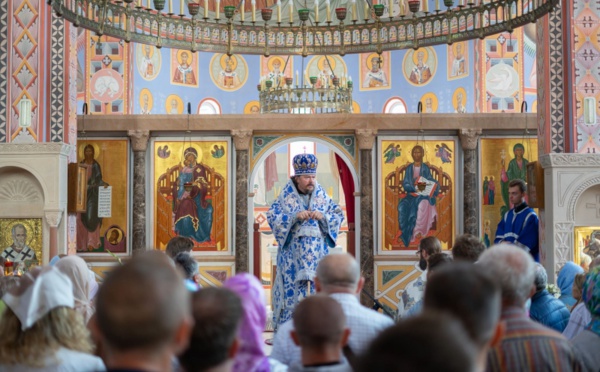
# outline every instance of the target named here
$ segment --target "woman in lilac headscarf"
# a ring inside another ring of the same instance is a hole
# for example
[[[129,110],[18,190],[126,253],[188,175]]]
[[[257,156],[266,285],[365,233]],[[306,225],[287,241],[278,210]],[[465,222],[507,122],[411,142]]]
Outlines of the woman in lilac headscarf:
[[[236,293],[241,298],[244,311],[239,336],[241,343],[240,348],[235,357],[234,372],[270,372],[269,360],[265,353],[263,346],[264,342],[262,336],[266,323],[266,302],[264,290],[257,278],[247,272],[233,276],[224,282],[224,287],[229,289]]]

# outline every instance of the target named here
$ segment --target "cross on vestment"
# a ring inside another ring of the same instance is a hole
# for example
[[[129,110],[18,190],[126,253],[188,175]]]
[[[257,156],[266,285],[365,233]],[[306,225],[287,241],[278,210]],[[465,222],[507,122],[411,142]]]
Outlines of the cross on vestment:
[[[33,259],[33,255],[34,255],[32,250],[28,250],[30,251],[27,253],[24,251],[21,252],[23,262],[26,259]]]

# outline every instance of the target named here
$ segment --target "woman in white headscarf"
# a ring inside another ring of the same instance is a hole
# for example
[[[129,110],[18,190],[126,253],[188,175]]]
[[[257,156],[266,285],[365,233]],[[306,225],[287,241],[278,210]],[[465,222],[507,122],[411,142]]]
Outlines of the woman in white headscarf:
[[[84,318],[86,325],[95,311],[92,301],[93,284],[98,285],[95,281],[91,282],[90,272],[85,261],[81,258],[77,256],[72,255],[62,258],[54,266],[67,276],[68,276],[73,285],[73,293],[75,301],[75,310],[79,312]]]
[[[89,332],[84,323],[81,315],[74,310],[75,301],[73,296],[72,285],[68,277],[55,268],[47,266],[42,269],[25,274],[21,279],[18,286],[10,290],[3,298],[8,308],[0,319],[0,371],[13,372],[79,372],[104,371],[105,367],[100,358],[92,355],[94,349]]]

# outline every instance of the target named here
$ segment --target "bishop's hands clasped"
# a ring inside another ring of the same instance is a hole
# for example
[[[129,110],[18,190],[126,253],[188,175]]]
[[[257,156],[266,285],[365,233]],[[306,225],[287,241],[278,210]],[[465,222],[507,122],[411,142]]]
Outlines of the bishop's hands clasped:
[[[310,219],[320,220],[324,217],[322,213],[318,211],[307,211],[309,210],[305,211],[298,212],[296,216],[298,220],[304,221]]]

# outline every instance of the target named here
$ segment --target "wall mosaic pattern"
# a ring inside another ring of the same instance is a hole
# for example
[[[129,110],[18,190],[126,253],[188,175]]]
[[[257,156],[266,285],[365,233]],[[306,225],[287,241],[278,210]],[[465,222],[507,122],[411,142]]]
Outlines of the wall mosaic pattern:
[[[292,56],[288,61],[286,56],[275,56],[268,59],[254,55],[235,56],[246,63],[237,63],[239,71],[226,72],[226,64],[218,54],[200,53],[187,57],[190,68],[190,81],[185,84],[175,82],[174,75],[179,66],[178,60],[171,55],[174,51],[167,49],[150,49],[132,44],[132,60],[137,61],[133,71],[132,96],[134,100],[132,108],[134,114],[165,114],[182,110],[172,110],[173,97],[186,107],[188,102],[195,108],[205,99],[214,100],[224,114],[254,114],[258,108],[256,104],[258,97],[257,85],[268,79],[274,81],[284,76],[294,78],[294,84],[307,84],[310,76],[322,77],[330,73],[322,57],[303,59],[299,56]],[[385,104],[390,98],[399,96],[406,104],[407,112],[416,113],[418,103],[426,93],[432,93],[438,101],[437,113],[475,112],[475,75],[478,69],[474,64],[474,42],[466,42],[449,49],[446,45],[422,49],[424,66],[417,67],[420,53],[409,50],[385,52],[383,56],[383,64],[373,68],[375,55],[361,55],[333,56],[329,58],[336,74],[354,82],[354,112],[369,113],[383,113]],[[456,91],[460,88],[466,93],[461,96],[461,104],[457,105]],[[148,110],[146,98],[153,106]],[[420,79],[417,74],[428,75]],[[195,86],[203,87],[199,92]],[[225,84],[226,77],[229,83]]]
[[[598,33],[600,26],[600,5],[594,2],[577,0],[574,4],[573,21],[574,30],[573,39],[574,75],[575,94],[574,103],[576,108],[573,113],[573,117],[575,125],[574,132],[576,140],[576,151],[582,153],[600,153],[600,47],[598,37]],[[555,67],[561,67],[562,59],[556,60],[551,58],[551,70]],[[556,129],[558,135],[562,134],[563,126]],[[554,124],[551,130],[555,131]]]
[[[64,19],[52,14],[51,29],[51,60],[50,73],[51,77],[50,92],[50,128],[51,142],[64,142],[64,103],[65,93],[68,93],[68,89],[65,89],[65,72],[64,68],[66,48],[65,47],[67,38],[65,36],[66,27]]]
[[[481,86],[481,93],[479,104],[482,112],[520,112],[520,108],[523,101],[523,59],[522,55],[523,41],[523,29],[517,29],[512,34],[504,33],[495,35],[485,38],[481,44],[483,58],[480,59],[481,78],[478,82]]]
[[[123,114],[128,113],[129,101],[129,77],[130,73],[129,58],[129,44],[115,38],[91,36],[89,31],[86,31],[86,38],[89,42],[86,47],[85,54],[85,71],[84,75],[86,85],[85,98],[90,114]]]
[[[4,77],[8,68],[8,38],[4,35],[8,36],[8,11],[9,1],[5,0],[0,1],[0,35],[3,35],[0,39],[0,143],[6,142],[7,120],[7,101],[8,97],[7,92],[7,86],[8,80]]]
[[[40,80],[45,72],[39,69],[40,61],[45,48],[40,48],[40,38],[44,33],[43,24],[40,17],[41,8],[39,0],[25,0],[21,2],[14,1],[11,5],[11,14],[12,28],[10,69],[11,73],[9,93],[9,102],[11,109],[8,132],[9,142],[36,142],[43,131],[39,124],[42,119],[42,113],[38,108],[40,98]],[[32,116],[31,127],[27,128],[18,127],[19,109],[19,101],[24,97],[32,100]]]

